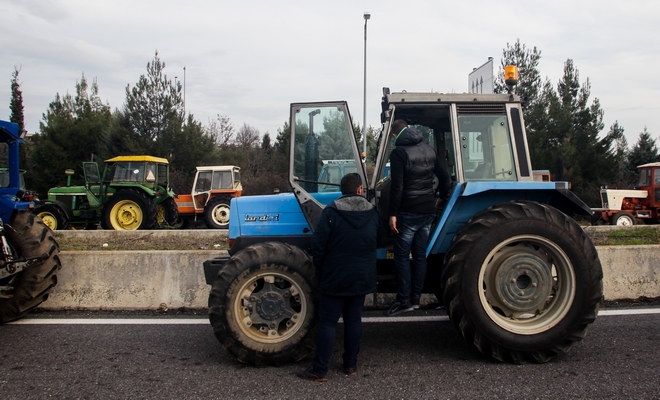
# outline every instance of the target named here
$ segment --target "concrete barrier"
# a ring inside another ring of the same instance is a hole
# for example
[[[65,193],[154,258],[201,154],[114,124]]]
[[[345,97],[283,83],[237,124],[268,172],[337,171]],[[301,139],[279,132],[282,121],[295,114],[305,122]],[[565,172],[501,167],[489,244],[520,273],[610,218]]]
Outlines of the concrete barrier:
[[[660,245],[637,245],[635,246],[598,246],[597,250],[600,258],[603,270],[604,297],[606,300],[637,299],[641,297],[660,297]]]
[[[191,251],[62,251],[61,256],[63,268],[58,275],[58,284],[47,301],[40,306],[44,309],[112,310],[128,310],[157,309],[163,304],[171,309],[183,307],[197,309],[206,308],[210,288],[205,282],[202,265],[204,261],[227,252],[210,250]],[[631,299],[660,296],[660,245],[646,246],[607,246],[597,247],[604,273],[604,299],[609,300]]]

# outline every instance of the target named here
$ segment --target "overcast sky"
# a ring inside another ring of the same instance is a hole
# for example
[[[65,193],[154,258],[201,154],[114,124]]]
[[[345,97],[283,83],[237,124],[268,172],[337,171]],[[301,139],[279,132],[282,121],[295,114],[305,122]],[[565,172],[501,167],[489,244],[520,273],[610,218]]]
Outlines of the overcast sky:
[[[567,58],[573,59],[582,81],[591,80],[591,99],[598,98],[605,113],[605,132],[617,119],[632,146],[645,126],[656,140],[660,133],[660,2],[656,0],[640,1],[532,1],[506,2],[479,0],[469,1],[336,0],[331,2],[304,1],[140,0],[0,0],[0,75],[0,119],[9,120],[10,82],[13,69],[18,66],[28,132],[36,132],[44,112],[57,94],[73,93],[82,75],[98,81],[100,97],[114,109],[124,107],[126,85],[134,86],[158,50],[168,78],[185,79],[186,110],[205,125],[218,114],[228,116],[237,128],[246,123],[274,137],[287,119],[290,102],[347,100],[355,122],[363,125],[364,11],[370,12],[367,45],[367,124],[380,127],[380,100],[383,86],[398,91],[468,92],[468,73],[494,56],[496,74],[504,47],[517,41],[541,50],[540,73],[556,86]]]

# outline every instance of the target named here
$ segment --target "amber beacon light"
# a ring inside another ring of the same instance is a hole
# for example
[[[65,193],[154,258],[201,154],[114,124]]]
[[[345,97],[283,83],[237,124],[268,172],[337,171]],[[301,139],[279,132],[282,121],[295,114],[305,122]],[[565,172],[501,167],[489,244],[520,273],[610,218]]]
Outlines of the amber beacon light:
[[[517,66],[513,65],[509,65],[505,67],[504,76],[505,83],[507,86],[509,90],[509,92],[511,92],[514,86],[517,85],[519,79],[518,74],[518,70]]]

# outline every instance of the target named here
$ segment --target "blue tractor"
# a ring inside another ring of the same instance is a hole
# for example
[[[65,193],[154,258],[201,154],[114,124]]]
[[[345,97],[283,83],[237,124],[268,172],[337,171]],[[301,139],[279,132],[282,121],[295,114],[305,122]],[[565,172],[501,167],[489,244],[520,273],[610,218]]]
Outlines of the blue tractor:
[[[392,93],[385,87],[382,100],[382,128],[375,168],[366,196],[377,207],[387,227],[388,178],[382,179],[393,144],[389,128],[395,119],[402,119],[422,133],[426,142],[436,150],[455,184],[447,202],[439,205],[426,250],[429,259],[425,290],[445,305],[449,317],[462,336],[484,354],[506,363],[545,362],[568,351],[575,342],[581,340],[596,317],[602,296],[602,269],[595,246],[571,216],[592,214],[590,208],[571,192],[569,183],[534,181],[520,98],[514,94]],[[247,196],[232,200],[229,234],[230,254],[204,262],[205,279],[212,287],[209,299],[209,319],[221,345],[243,363],[274,364],[301,360],[313,351],[317,297],[314,269],[310,256],[310,238],[324,206],[339,197],[340,193],[320,189],[337,183],[318,179],[323,160],[354,160],[363,181],[367,181],[346,102],[332,102],[291,104],[289,181],[293,193],[265,196]],[[396,293],[391,241],[379,250],[377,293]]]
[[[21,175],[19,167],[19,144],[23,143],[17,124],[0,120],[0,145],[6,149],[9,177],[0,188],[0,323],[16,320],[35,308],[48,298],[50,292],[57,282],[56,274],[61,267],[59,256],[60,249],[51,231],[39,218],[31,212],[35,207],[34,194],[21,187]]]

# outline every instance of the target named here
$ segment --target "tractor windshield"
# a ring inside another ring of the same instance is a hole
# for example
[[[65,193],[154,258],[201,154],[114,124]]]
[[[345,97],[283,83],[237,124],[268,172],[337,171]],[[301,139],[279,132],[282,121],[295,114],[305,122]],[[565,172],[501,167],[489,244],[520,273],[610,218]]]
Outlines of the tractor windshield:
[[[143,162],[117,162],[114,167],[114,172],[112,180],[114,182],[142,182],[144,179],[144,174],[145,166]]]

